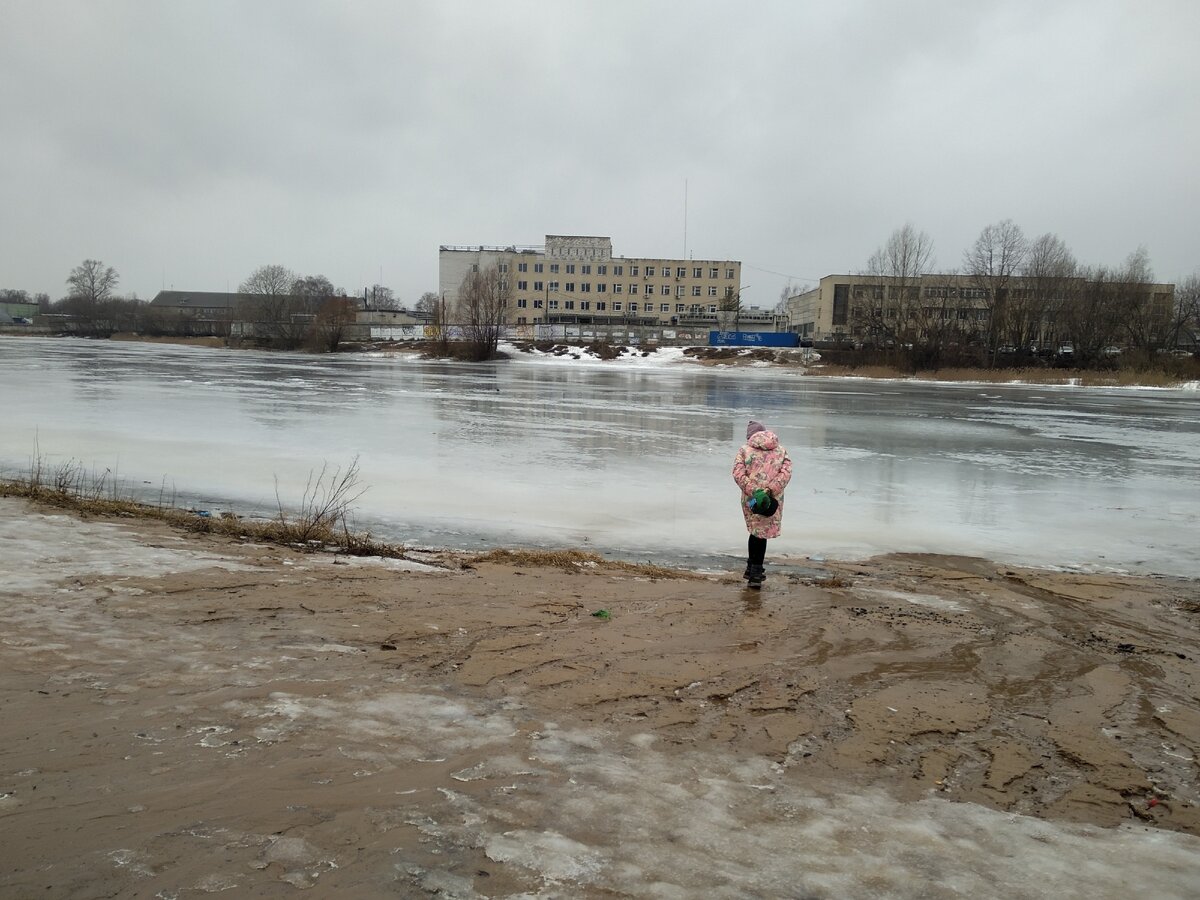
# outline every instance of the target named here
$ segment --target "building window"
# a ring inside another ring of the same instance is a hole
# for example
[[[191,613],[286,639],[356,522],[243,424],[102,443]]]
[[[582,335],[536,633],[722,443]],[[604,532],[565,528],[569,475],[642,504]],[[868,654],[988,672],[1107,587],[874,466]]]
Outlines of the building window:
[[[559,291],[559,281],[549,281],[549,291]]]
[[[618,277],[623,276],[623,265],[614,265],[613,272],[614,276]]]
[[[523,298],[519,298],[516,304],[518,308],[527,308],[528,303],[527,299]]]
[[[692,272],[692,278],[698,278],[702,277],[702,269],[699,267],[693,267]]]
[[[622,312],[623,305],[621,301],[614,301],[612,305],[613,311],[618,312]]]
[[[558,263],[550,263],[550,273],[555,274],[559,273],[560,269]]]
[[[597,265],[597,275],[607,275],[607,265]]]
[[[590,301],[580,301],[580,310],[585,311],[590,309]]]
[[[543,309],[543,299],[535,299],[533,302],[533,307],[536,309]]]
[[[596,311],[605,311],[606,307],[606,301],[596,301]]]
[[[557,310],[559,307],[559,301],[555,300],[550,300],[548,306],[549,309],[553,310]]]
[[[689,308],[690,314],[695,315],[699,315],[702,307],[698,304],[691,304]]]
[[[676,278],[682,278],[686,277],[686,268],[681,266],[682,267],[677,267],[676,272]]]
[[[575,307],[575,302],[572,300],[565,300],[564,303],[564,308],[568,310],[573,310]]]
[[[685,304],[677,303],[675,306],[675,313],[684,313],[686,309]]]
[[[701,296],[702,288],[698,285],[692,286],[692,296],[697,297]]]
[[[724,295],[726,299],[731,299],[733,295],[733,290],[732,286],[726,286]]]
[[[638,302],[631,302],[628,304],[629,312],[633,313],[638,311]]]
[[[709,271],[709,277],[713,279],[718,278],[719,274],[719,269],[716,267],[711,267]]]
[[[527,324],[527,318],[524,316],[519,316],[517,322],[517,324]]]
[[[645,277],[651,277],[655,275],[655,267],[651,266],[645,266]]]
[[[596,284],[596,293],[605,293],[607,290],[607,283],[601,282]]]
[[[501,273],[506,273],[509,271],[509,267],[507,263],[500,263],[498,266],[498,271]]]
[[[717,310],[717,306],[714,304],[710,304],[707,310],[709,314],[715,314]]]
[[[522,280],[518,280],[517,285],[519,290],[523,291],[528,289],[528,285],[527,281]]]
[[[710,286],[708,289],[708,296],[713,297],[717,296],[717,286]]]
[[[612,287],[614,289],[611,291],[615,294],[621,294],[623,290],[623,283],[614,283]]]
[[[725,273],[725,279],[734,279],[734,268],[726,268]]]
[[[534,264],[534,273],[543,273],[544,269],[544,264],[539,262]]]
[[[662,284],[660,292],[662,296],[670,296],[671,292],[670,285],[666,284]]]
[[[525,262],[519,262],[518,265],[518,272],[528,272],[528,264]]]
[[[685,294],[685,286],[681,285],[676,285],[676,297],[683,297]]]
[[[630,266],[630,276],[634,277],[638,276],[639,272],[639,267],[635,265]]]
[[[566,266],[566,274],[575,274],[576,268],[575,264],[569,262]]]
[[[581,274],[591,274],[591,268],[592,268],[590,264],[585,264],[581,266]]]
[[[664,303],[660,305],[660,313],[670,313],[670,304]]]
[[[575,293],[575,282],[566,282],[564,289],[566,293]],[[715,287],[713,290],[715,291]]]
[[[580,292],[585,293],[591,293],[591,283],[581,283],[580,288]]]
[[[542,291],[544,288],[544,283],[541,281],[534,281],[534,291]]]
[[[650,284],[646,284],[644,287],[644,292],[645,296],[653,296],[654,290],[654,286]]]
[[[636,296],[638,292],[638,284],[634,283],[629,284],[629,289],[628,293],[632,295]]]

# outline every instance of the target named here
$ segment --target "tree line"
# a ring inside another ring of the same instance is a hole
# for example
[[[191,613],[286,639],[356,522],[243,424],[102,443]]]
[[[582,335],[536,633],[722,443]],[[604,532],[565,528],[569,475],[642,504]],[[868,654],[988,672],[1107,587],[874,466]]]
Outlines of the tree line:
[[[1091,366],[1108,363],[1124,353],[1143,360],[1154,353],[1183,346],[1195,347],[1200,331],[1200,276],[1193,275],[1171,291],[1157,287],[1146,248],[1134,249],[1119,266],[1083,265],[1058,235],[1047,233],[1031,239],[1010,219],[985,226],[974,243],[963,252],[961,268],[939,271],[941,285],[933,285],[934,245],[928,234],[906,223],[873,253],[859,274],[849,305],[848,321],[856,338],[875,349],[904,350],[922,367],[973,360],[991,366],[1010,362],[1020,364],[1045,353],[1047,342],[1069,354],[1072,365]]]
[[[300,275],[281,265],[260,265],[238,287],[242,300],[230,312],[230,321],[199,323],[173,309],[157,307],[135,295],[119,295],[120,276],[116,269],[97,259],[86,259],[68,273],[65,296],[53,301],[46,293],[32,295],[20,289],[0,289],[0,300],[37,305],[39,313],[58,315],[70,322],[70,331],[90,336],[107,336],[121,331],[151,335],[211,334],[215,328],[227,336],[234,319],[246,325],[249,339],[288,349],[304,346],[320,350],[335,350],[360,308],[376,310],[404,310],[396,293],[388,287],[377,283],[352,297],[323,275]],[[418,300],[417,308],[432,312],[437,295],[429,291]]]

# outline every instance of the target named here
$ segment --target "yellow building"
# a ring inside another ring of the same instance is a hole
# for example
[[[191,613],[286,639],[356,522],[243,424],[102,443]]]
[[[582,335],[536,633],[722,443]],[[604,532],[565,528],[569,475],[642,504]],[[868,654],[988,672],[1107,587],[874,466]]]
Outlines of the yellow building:
[[[439,251],[439,290],[448,311],[455,309],[458,289],[467,273],[496,266],[507,289],[506,324],[684,325],[713,326],[722,301],[736,298],[741,281],[741,262],[730,260],[700,260],[613,256],[610,237],[546,235],[544,247],[440,246]]]

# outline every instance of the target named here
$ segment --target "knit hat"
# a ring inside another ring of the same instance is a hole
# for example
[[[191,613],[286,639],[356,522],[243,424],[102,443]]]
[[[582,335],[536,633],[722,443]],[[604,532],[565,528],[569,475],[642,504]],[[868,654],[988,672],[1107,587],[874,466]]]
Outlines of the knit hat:
[[[747,427],[746,438],[748,441],[750,437],[759,432],[762,432],[767,430],[763,424],[755,420],[749,420]]]

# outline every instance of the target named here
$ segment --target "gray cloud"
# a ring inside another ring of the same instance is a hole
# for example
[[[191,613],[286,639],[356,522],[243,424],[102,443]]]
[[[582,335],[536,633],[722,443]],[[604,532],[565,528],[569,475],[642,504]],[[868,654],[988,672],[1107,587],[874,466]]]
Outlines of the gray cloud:
[[[1193,50],[1200,8],[1190,2],[808,3],[619,2],[569,3],[64,2],[48,4],[0,0],[0,285],[61,294],[67,270],[85,256],[101,257],[122,272],[122,288],[150,297],[163,284],[221,291],[267,261],[326,276],[353,291],[382,277],[408,301],[435,285],[438,243],[537,243],[546,232],[609,234],[618,253],[676,255],[684,251],[684,179],[688,184],[688,253],[744,260],[751,302],[773,303],[786,273],[809,278],[858,268],[895,227],[909,220],[935,237],[939,264],[952,268],[983,225],[1010,216],[1030,233],[1057,232],[1085,262],[1114,263],[1146,243],[1160,278],[1182,278],[1200,266],[1190,223],[1198,191],[1190,150],[1197,144],[1200,65]]]

